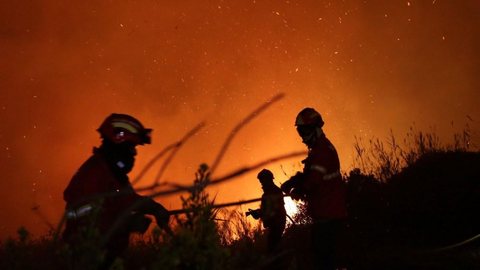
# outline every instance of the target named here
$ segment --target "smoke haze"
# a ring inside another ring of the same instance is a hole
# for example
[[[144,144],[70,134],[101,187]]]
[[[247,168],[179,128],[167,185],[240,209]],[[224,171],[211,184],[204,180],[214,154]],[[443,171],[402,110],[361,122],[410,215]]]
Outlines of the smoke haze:
[[[212,162],[231,129],[249,113],[278,93],[286,93],[285,98],[275,104],[238,133],[221,164],[216,175],[281,154],[304,149],[293,127],[295,116],[305,106],[315,107],[325,119],[325,132],[337,147],[344,171],[352,166],[354,136],[386,138],[391,129],[401,137],[413,124],[419,130],[435,130],[442,139],[450,140],[453,133],[468,123],[478,138],[480,87],[480,2],[475,0],[389,1],[372,0],[332,1],[266,1],[258,0],[242,1],[147,1],[58,1],[48,0],[14,1],[0,0],[0,170],[2,177],[0,184],[0,239],[13,234],[21,224],[38,235],[48,229],[47,221],[54,224],[60,219],[64,206],[62,193],[72,175],[100,141],[95,130],[107,115],[113,112],[132,114],[153,130],[153,145],[138,148],[137,164],[132,177],[162,148],[180,138],[197,124],[205,120],[207,125],[181,149],[163,179],[185,185],[190,183],[199,164]],[[219,202],[253,198],[262,194],[254,172],[210,190]],[[274,171],[277,183],[284,181],[300,167],[298,158],[267,166]],[[180,207],[178,196],[157,199],[169,209]],[[155,170],[140,182],[140,187],[151,182]]]

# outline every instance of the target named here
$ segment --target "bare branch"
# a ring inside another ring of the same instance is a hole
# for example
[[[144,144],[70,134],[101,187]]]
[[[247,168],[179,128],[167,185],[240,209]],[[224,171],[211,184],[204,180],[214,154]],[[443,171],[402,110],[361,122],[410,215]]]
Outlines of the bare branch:
[[[268,159],[257,163],[253,165],[242,168],[235,171],[226,175],[212,180],[209,185],[223,183],[221,182],[227,181],[233,178],[240,176],[253,170],[255,170],[265,166],[265,165],[273,163],[282,160],[295,157],[302,156],[304,156],[308,153],[305,151],[299,151],[295,152],[292,152],[288,154],[283,155]]]
[[[185,135],[182,139],[178,141],[175,147],[167,158],[162,165],[155,179],[154,183],[157,184],[160,180],[163,174],[168,166],[171,162],[178,151],[184,143],[194,135],[202,128],[205,126],[205,122],[201,122],[191,130],[187,133]]]
[[[281,99],[286,95],[283,93],[279,93],[270,100],[266,102],[251,113],[232,129],[229,135],[225,141],[210,169],[212,175],[218,166],[226,152],[233,139],[238,132],[242,128],[261,113],[274,103]]]
[[[260,201],[263,199],[261,198],[254,198],[256,199],[243,200],[235,202],[224,203],[220,204],[214,204],[210,206],[213,209],[217,209],[247,204]],[[186,213],[191,212],[195,210],[196,209],[184,209],[170,210],[169,213],[171,215],[177,215]],[[290,197],[290,195],[283,194],[283,197]]]
[[[150,160],[135,179],[131,181],[132,186],[133,185],[137,183],[142,179],[144,175],[159,159],[169,151],[175,147],[179,143],[177,142],[167,146],[154,157]]]
[[[173,150],[169,156],[163,164],[155,179],[154,184],[151,186],[155,187],[159,186],[158,182],[163,173],[181,146],[191,137],[196,134],[199,130],[205,126],[205,122],[201,122],[191,130],[187,133],[186,133],[184,137],[178,141],[167,146],[148,162],[147,164],[133,181],[131,181],[132,185],[138,183],[143,177],[148,170],[164,155],[169,151],[173,148]]]
[[[211,205],[212,210],[213,209],[226,208],[224,207],[236,206],[261,201],[262,198],[254,198],[256,199],[245,200],[234,202],[219,204]],[[194,209],[179,209],[177,210],[173,210],[169,211],[169,214],[172,215],[184,214],[185,213],[194,211]]]
[[[297,152],[293,152],[288,154],[282,155],[262,161],[253,165],[244,167],[236,170],[224,176],[217,178],[215,178],[208,183],[208,186],[216,185],[225,182],[242,175],[251,171],[272,163],[282,160],[299,156],[303,156],[308,153],[305,151],[299,151]],[[191,186],[182,186],[169,190],[159,191],[149,195],[152,198],[162,196],[170,195],[183,192],[190,191],[196,186],[193,185]],[[145,189],[136,189],[137,192],[145,191],[148,190],[152,190],[149,188]]]

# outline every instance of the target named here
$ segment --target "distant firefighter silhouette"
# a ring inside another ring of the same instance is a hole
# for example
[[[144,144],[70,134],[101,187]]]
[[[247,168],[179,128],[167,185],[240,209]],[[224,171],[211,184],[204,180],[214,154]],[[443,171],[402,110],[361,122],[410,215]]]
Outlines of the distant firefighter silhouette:
[[[278,248],[286,223],[286,213],[284,205],[283,194],[280,188],[275,185],[273,181],[274,177],[271,171],[263,169],[257,176],[262,186],[264,192],[262,196],[261,205],[259,209],[254,210],[250,209],[246,214],[251,216],[255,219],[261,219],[267,231],[268,252],[273,252]]]
[[[335,248],[336,236],[342,221],[347,217],[346,204],[346,189],[340,173],[340,162],[336,151],[333,145],[327,138],[322,129],[324,122],[320,114],[314,108],[305,108],[297,115],[295,123],[297,131],[303,142],[308,147],[308,155],[306,159],[301,162],[304,164],[303,172],[299,172],[294,176],[285,182],[281,187],[286,194],[290,194],[293,199],[301,199],[305,201],[307,206],[307,213],[313,219],[312,232],[312,242],[315,262],[318,269],[335,269]]]
[[[150,198],[139,195],[133,189],[127,175],[133,168],[136,154],[136,145],[150,144],[151,140],[150,134],[151,130],[144,127],[138,120],[131,116],[123,114],[110,114],[97,130],[101,134],[102,142],[99,148],[94,148],[92,156],[80,167],[71,180],[64,192],[64,199],[66,203],[66,226],[63,234],[63,238],[73,250],[84,244],[93,235],[98,235],[100,250],[105,252],[104,258],[100,260],[100,268],[108,269],[116,257],[120,256],[128,246],[130,234],[134,232],[145,233],[151,221],[145,214],[154,215],[158,225],[168,230],[169,213],[163,206]],[[80,257],[84,254],[76,254]]]

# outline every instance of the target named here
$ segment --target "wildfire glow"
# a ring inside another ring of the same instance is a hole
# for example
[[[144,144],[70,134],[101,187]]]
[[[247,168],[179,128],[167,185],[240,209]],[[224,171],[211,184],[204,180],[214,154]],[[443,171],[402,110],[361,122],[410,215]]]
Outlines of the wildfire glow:
[[[290,217],[293,217],[298,211],[298,209],[296,203],[289,197],[284,197],[285,208],[287,213]]]
[[[480,119],[480,77],[478,72],[480,21],[478,0],[452,1],[210,1],[73,1],[68,5],[58,4],[58,0],[33,0],[29,1],[0,1],[0,112],[0,172],[6,181],[0,181],[0,235],[0,240],[16,235],[20,225],[36,236],[45,234],[64,213],[63,191],[74,173],[101,142],[96,129],[108,114],[115,113],[131,114],[153,131],[152,145],[137,148],[138,154],[135,166],[129,177],[133,181],[149,161],[204,120],[207,125],[180,148],[175,146],[175,156],[160,180],[179,186],[190,186],[200,163],[211,163],[234,128],[251,112],[280,92],[286,95],[282,101],[273,105],[242,127],[224,155],[214,177],[226,175],[281,155],[306,149],[294,127],[295,117],[303,107],[314,107],[325,117],[325,132],[336,148],[344,172],[356,166],[354,144],[357,138],[389,138],[394,132],[399,138],[412,128],[428,131],[433,127],[440,138],[450,140],[452,131],[469,124],[476,139],[479,133],[474,121]],[[260,168],[207,190],[218,204],[261,197],[262,191],[256,176]],[[265,165],[274,173],[277,186],[303,168],[300,162],[306,155]],[[168,210],[181,209],[183,193],[156,197]],[[165,159],[160,159],[134,188],[152,185]],[[286,197],[285,202],[289,216],[299,211],[292,200]],[[31,205],[41,205],[33,215]],[[249,206],[257,209],[261,203],[257,202]]]

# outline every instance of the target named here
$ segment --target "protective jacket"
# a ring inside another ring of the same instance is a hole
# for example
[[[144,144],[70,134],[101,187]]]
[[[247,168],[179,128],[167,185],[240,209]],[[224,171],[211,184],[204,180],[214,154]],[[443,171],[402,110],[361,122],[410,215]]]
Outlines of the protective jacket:
[[[317,140],[313,146],[309,151],[307,158],[303,161],[304,165],[303,174],[303,181],[301,181],[301,188],[305,194],[305,199],[307,203],[307,210],[309,214],[314,220],[333,219],[341,219],[347,217],[346,194],[346,189],[340,173],[340,164],[337,152],[332,143],[326,137],[323,133]]]
[[[265,227],[267,228],[277,226],[284,228],[286,220],[286,212],[284,206],[283,194],[279,186],[278,188],[274,183],[263,186],[264,192],[262,196],[260,211],[261,213],[261,218]]]
[[[168,211],[159,204],[134,192],[127,175],[116,170],[114,166],[100,149],[94,149],[94,153],[80,168],[73,177],[64,192],[64,199],[66,203],[67,221],[64,235],[67,239],[76,233],[80,227],[86,225],[86,221],[92,222],[101,234],[107,232],[121,215],[134,204],[139,206],[132,211],[128,221],[119,228],[119,231],[115,232],[115,237],[119,237],[128,244],[128,237],[130,232],[135,231],[144,231],[148,226],[149,222],[145,224],[145,219],[142,215],[148,213],[153,214],[157,217],[163,215],[168,222]],[[136,203],[142,199],[142,203]],[[145,227],[140,229],[138,226]]]

